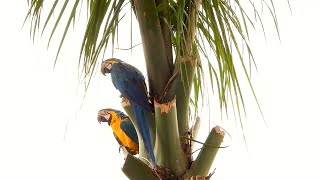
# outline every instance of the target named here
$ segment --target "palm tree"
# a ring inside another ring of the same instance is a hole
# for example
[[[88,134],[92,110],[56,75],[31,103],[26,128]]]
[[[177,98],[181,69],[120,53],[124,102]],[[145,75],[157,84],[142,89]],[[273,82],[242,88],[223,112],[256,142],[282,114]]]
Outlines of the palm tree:
[[[129,179],[191,179],[197,177],[208,177],[211,166],[224,137],[224,132],[220,127],[216,126],[209,132],[206,140],[196,159],[192,157],[193,146],[200,122],[200,118],[194,118],[190,114],[191,109],[197,111],[199,99],[203,98],[204,93],[209,93],[203,89],[204,76],[207,75],[213,91],[217,92],[220,108],[227,111],[228,103],[232,102],[232,107],[237,110],[239,117],[244,109],[244,102],[236,69],[234,65],[235,60],[239,61],[256,100],[258,102],[252,87],[248,70],[254,60],[250,49],[248,27],[254,27],[257,21],[263,26],[256,4],[250,0],[243,2],[236,0],[146,0],[88,0],[84,2],[77,0],[71,2],[65,0],[54,22],[49,41],[49,43],[63,17],[68,19],[57,52],[56,61],[70,26],[75,19],[82,3],[87,6],[88,21],[82,43],[79,60],[83,66],[83,78],[87,80],[85,84],[87,86],[101,59],[107,46],[113,45],[117,36],[117,29],[122,17],[121,12],[129,5],[134,18],[136,18],[139,24],[148,77],[149,94],[153,102],[155,111],[150,116],[150,128],[154,143],[157,165],[154,170],[149,167],[146,153],[142,145],[139,150],[140,159],[128,154],[122,169]],[[30,20],[31,26],[30,33],[34,37],[42,25],[42,32],[47,29],[47,24],[54,19],[53,13],[57,11],[58,0],[51,2],[51,9],[46,16],[44,23],[40,24],[44,0],[31,0],[26,18]],[[277,28],[277,21],[273,2],[262,0],[260,6],[266,6],[271,13]],[[135,125],[135,121],[130,104],[124,98],[122,104]],[[65,9],[71,3],[72,8],[68,16],[65,16]],[[254,22],[248,13],[248,6],[256,19]],[[244,59],[243,46],[248,57]],[[215,56],[210,56],[208,52],[213,52]],[[239,46],[239,41],[244,45]],[[201,64],[207,63],[206,67]],[[242,5],[247,5],[245,9]]]

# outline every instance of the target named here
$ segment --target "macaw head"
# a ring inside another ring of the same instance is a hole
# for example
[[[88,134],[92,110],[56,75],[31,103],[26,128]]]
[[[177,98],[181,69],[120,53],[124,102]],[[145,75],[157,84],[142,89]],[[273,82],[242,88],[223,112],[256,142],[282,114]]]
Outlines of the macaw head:
[[[109,59],[108,59],[102,62],[101,67],[101,72],[104,76],[106,73],[110,73],[112,68],[112,65],[123,61],[120,60],[115,58],[111,58]]]
[[[110,125],[112,119],[112,115],[107,109],[103,109],[99,111],[98,114],[98,118],[97,118],[99,123],[101,124],[101,122],[108,122],[108,125]]]

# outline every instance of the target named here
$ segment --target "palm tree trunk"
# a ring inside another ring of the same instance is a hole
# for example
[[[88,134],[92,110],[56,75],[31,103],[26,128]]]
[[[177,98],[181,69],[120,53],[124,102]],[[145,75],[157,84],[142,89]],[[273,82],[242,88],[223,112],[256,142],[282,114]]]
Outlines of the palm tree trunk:
[[[157,132],[156,141],[156,146],[155,148],[157,164],[164,167],[169,168],[177,177],[181,177],[185,172],[188,167],[187,159],[182,148],[180,144],[180,139],[178,130],[178,126],[176,110],[176,98],[174,100],[165,104],[160,104],[155,101],[155,116]]]
[[[134,0],[135,10],[137,17],[140,29],[146,64],[148,76],[149,86],[149,92],[151,97],[157,100],[162,94],[166,86],[168,81],[172,75],[171,70],[172,58],[170,61],[167,51],[168,47],[165,43],[165,39],[168,41],[168,37],[164,39],[158,13],[156,6],[156,2],[153,0]],[[170,40],[170,35],[166,34],[169,38]]]

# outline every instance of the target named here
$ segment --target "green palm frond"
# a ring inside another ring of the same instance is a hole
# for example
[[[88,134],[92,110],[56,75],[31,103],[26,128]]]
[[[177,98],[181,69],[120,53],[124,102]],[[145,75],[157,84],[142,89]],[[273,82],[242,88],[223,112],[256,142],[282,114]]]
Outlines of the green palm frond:
[[[105,1],[97,0],[92,0],[85,2],[78,0],[74,0],[72,8],[70,12],[65,11],[70,3],[69,0],[64,0],[61,9],[57,9],[57,5],[62,1],[55,0],[51,5],[51,8],[42,27],[41,35],[45,31],[49,22],[53,21],[54,23],[48,42],[49,45],[57,29],[60,24],[60,20],[64,17],[66,13],[69,13],[67,22],[64,29],[56,55],[55,64],[72,21],[74,22],[76,17],[76,12],[80,8],[79,4],[86,3],[89,17],[80,52],[79,61],[79,65],[83,65],[84,78],[90,79],[95,68],[96,67],[97,59],[104,49],[105,50],[108,44],[110,36],[112,36],[112,42],[114,42],[116,34],[116,30],[120,20],[124,16],[119,17],[121,11],[124,5],[124,0],[109,0]],[[25,22],[30,18],[31,25],[30,34],[33,39],[40,28],[41,24],[40,18],[44,3],[44,0],[32,0],[29,2],[29,9],[25,18]],[[55,20],[53,14],[57,11],[59,13]],[[102,34],[101,38],[98,38],[100,34]]]
[[[254,23],[241,5],[239,1],[235,0],[232,5],[230,1],[214,0],[202,0],[202,8],[199,12],[198,29],[198,34],[196,42],[199,51],[205,59],[207,59],[209,75],[212,89],[216,89],[220,100],[220,108],[227,108],[227,95],[229,94],[233,104],[239,113],[242,108],[245,114],[245,106],[240,84],[238,77],[238,71],[235,66],[235,61],[239,60],[246,78],[248,82],[260,110],[261,112],[261,109],[256,96],[252,85],[250,79],[251,64],[256,65],[249,43],[248,25],[255,29]],[[244,42],[242,43],[247,51],[249,62],[249,68],[246,64],[239,42]],[[267,5],[274,20],[278,34],[279,32],[273,3],[271,0],[272,8],[268,5]],[[264,33],[264,28],[259,14],[254,4],[250,1],[249,1],[254,12],[255,17],[259,17],[258,18]],[[214,52],[215,57],[211,57],[208,55],[208,51]],[[231,51],[235,48],[235,52]]]
[[[29,9],[25,18],[24,23],[30,18],[31,25],[30,28],[30,35],[33,39],[34,41],[35,34],[38,29],[39,29],[40,25],[41,14],[43,6],[43,0],[31,0],[33,1],[28,1],[29,7]]]
[[[82,42],[79,60],[79,65],[81,64],[80,60],[82,55],[84,56],[83,67],[84,76],[90,80],[96,66],[98,57],[99,57],[100,53],[106,49],[109,41],[110,36],[112,36],[112,44],[114,44],[116,33],[117,28],[119,23],[123,16],[119,17],[123,6],[124,0],[114,1],[109,0],[107,1],[91,1],[90,7],[90,11],[89,20],[87,24],[87,28]],[[98,40],[98,35],[102,32],[102,37]]]
[[[198,66],[195,72],[195,78],[193,82],[195,95],[193,99],[194,103],[198,102],[198,98],[203,98],[205,88],[202,87],[204,76],[208,76],[211,84],[210,89],[218,95],[221,109],[225,108],[227,113],[228,94],[232,100],[234,107],[239,113],[241,109],[245,112],[245,105],[238,76],[239,71],[234,65],[239,62],[257,103],[258,101],[250,81],[251,64],[256,65],[249,43],[249,27],[255,28],[255,21],[259,22],[265,35],[263,24],[258,10],[254,1],[250,0],[245,1],[233,0],[176,0],[161,1],[157,1],[157,9],[160,15],[164,9],[168,11],[167,14],[159,16],[161,23],[168,26],[167,30],[171,35],[171,42],[166,39],[166,49],[169,41],[172,45],[176,59],[180,57],[195,57],[200,61],[202,57],[208,65],[205,71]],[[124,15],[121,14],[125,5],[131,3],[134,12],[136,13],[134,1],[116,0],[92,0],[82,1],[78,0],[52,1],[50,10],[43,24],[40,23],[44,0],[32,0],[28,2],[29,8],[25,21],[30,18],[31,26],[30,33],[33,38],[42,25],[42,34],[50,21],[54,22],[49,39],[48,46],[56,31],[57,27],[61,24],[60,20],[66,15],[68,20],[65,26],[56,55],[56,61],[72,21],[76,19],[76,13],[80,8],[79,4],[84,4],[87,6],[88,18],[86,29],[84,34],[79,57],[79,69],[82,64],[82,71],[84,79],[90,80],[98,62],[98,58],[105,53],[106,49],[110,42],[114,45],[116,38],[118,25]],[[279,36],[279,29],[274,4],[272,0],[262,0],[260,5],[267,7],[273,19],[278,34]],[[246,2],[253,12],[254,19],[253,21],[248,12],[243,6]],[[71,11],[67,13],[66,8],[71,4],[72,6]],[[241,48],[246,50],[247,58],[245,58]],[[54,12],[58,12],[58,16],[54,17]],[[61,9],[57,8],[59,3],[61,3]],[[210,56],[212,51],[215,56]],[[184,84],[184,86],[189,86],[189,84]]]
[[[193,95],[192,103],[197,111],[199,98],[203,99],[204,89],[202,85],[206,79],[202,77],[209,75],[209,79],[212,92],[216,92],[219,98],[220,110],[225,109],[227,116],[228,112],[228,101],[231,101],[233,112],[237,112],[240,119],[240,124],[242,128],[243,126],[241,119],[241,110],[246,115],[245,103],[238,76],[240,70],[245,73],[244,75],[248,82],[259,109],[262,115],[262,111],[250,79],[251,69],[252,63],[256,68],[256,63],[251,50],[249,42],[249,27],[255,29],[255,21],[259,22],[265,35],[263,23],[255,4],[250,0],[246,2],[241,2],[237,0],[232,1],[216,0],[202,0],[201,7],[197,12],[197,32],[194,41],[190,37],[192,29],[189,25],[192,24],[191,14],[191,10],[194,5],[200,1],[194,0],[181,0],[177,1],[169,0],[170,14],[170,27],[173,46],[177,57],[184,56],[192,56],[197,57],[198,52],[201,58],[205,58],[208,65],[207,71],[200,70],[200,66],[197,66],[193,84],[194,97]],[[280,36],[276,14],[274,4],[272,0],[269,1],[263,0],[261,6],[267,6],[272,17],[279,37]],[[255,20],[252,20],[246,9],[241,4],[248,3],[253,12]],[[191,55],[187,47],[194,44],[197,50],[192,50]],[[246,49],[247,58],[245,58],[242,48]],[[213,52],[215,56],[209,56],[210,52]],[[240,64],[241,70],[234,64]]]

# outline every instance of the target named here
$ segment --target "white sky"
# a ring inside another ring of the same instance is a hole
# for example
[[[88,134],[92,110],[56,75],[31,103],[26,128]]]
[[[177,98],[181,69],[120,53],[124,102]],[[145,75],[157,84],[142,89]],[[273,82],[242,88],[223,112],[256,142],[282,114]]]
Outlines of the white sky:
[[[0,31],[1,58],[0,71],[1,85],[0,92],[0,179],[7,180],[51,180],[86,180],[125,179],[120,169],[123,163],[122,155],[118,153],[118,146],[108,126],[97,123],[96,117],[98,110],[107,107],[120,108],[118,93],[112,86],[110,78],[103,77],[98,73],[91,86],[81,109],[83,86],[77,84],[77,59],[83,31],[70,31],[54,72],[52,67],[55,56],[55,48],[59,39],[55,35],[51,48],[47,51],[46,46],[48,31],[41,40],[38,36],[33,44],[29,37],[29,28],[20,29],[27,9],[26,1],[4,1],[0,7],[1,26]],[[253,72],[253,83],[269,127],[265,126],[251,95],[247,95],[247,116],[244,120],[249,152],[246,152],[240,132],[235,131],[232,115],[228,120],[224,119],[224,126],[231,132],[233,139],[230,148],[220,150],[214,165],[216,172],[213,179],[226,180],[237,179],[241,180],[268,179],[298,180],[303,179],[320,179],[318,171],[320,159],[319,131],[320,121],[319,109],[320,95],[319,80],[320,74],[318,70],[320,63],[319,46],[320,38],[319,13],[320,2],[313,0],[298,1],[290,0],[294,15],[291,15],[285,1],[276,3],[281,36],[281,43],[277,38],[269,15],[265,25],[267,33],[267,43],[260,32],[251,32],[251,43],[258,67],[258,72]],[[117,51],[115,56],[137,66],[143,63],[141,49],[133,50],[132,58],[130,52]],[[207,124],[202,124],[203,132],[207,131]],[[65,138],[65,129],[68,122],[68,130]],[[81,29],[80,24],[75,27]],[[244,88],[244,92],[251,93]],[[220,120],[213,120],[219,124]]]

